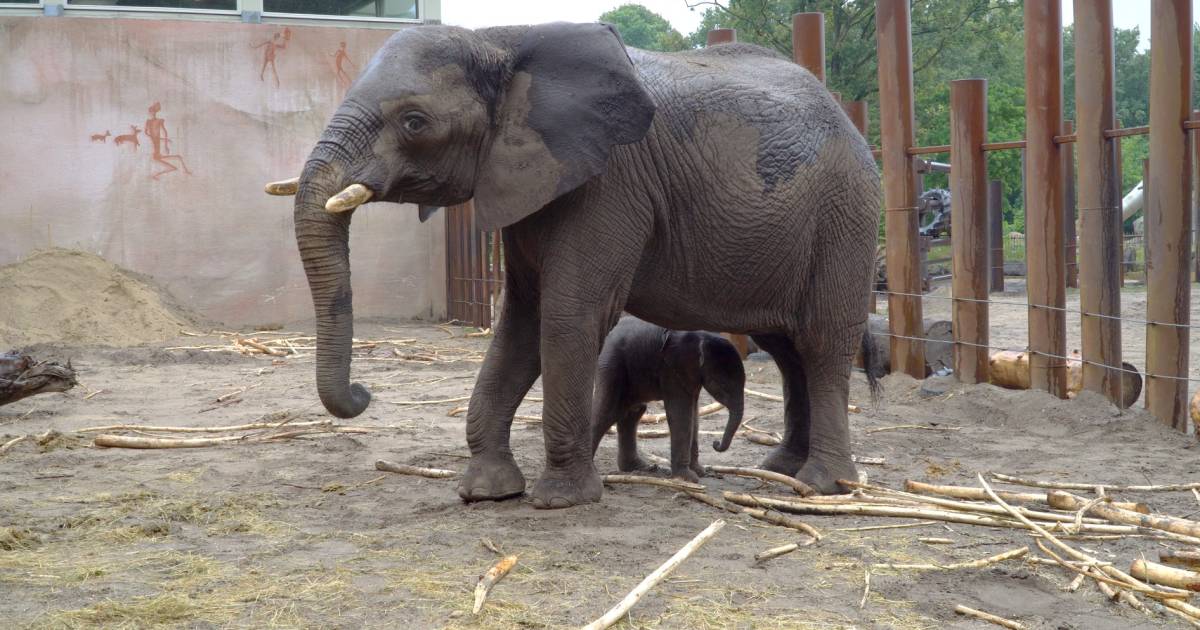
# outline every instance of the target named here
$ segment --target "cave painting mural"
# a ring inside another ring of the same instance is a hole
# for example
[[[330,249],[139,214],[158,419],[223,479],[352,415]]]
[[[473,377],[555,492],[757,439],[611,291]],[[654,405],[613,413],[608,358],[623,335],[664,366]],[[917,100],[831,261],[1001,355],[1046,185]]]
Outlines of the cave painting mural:
[[[291,33],[290,28],[285,27],[282,32],[275,32],[271,39],[251,47],[255,49],[263,48],[261,69],[260,70],[260,81],[265,81],[265,73],[268,67],[270,67],[276,88],[280,85],[276,67],[276,61],[278,52],[287,48],[287,45],[291,38]]]
[[[348,66],[353,73],[357,73],[357,69],[349,57],[346,48],[346,42],[340,42],[338,50],[333,54],[334,58],[335,72],[338,84],[343,94],[347,91],[353,81],[353,77],[346,69]]]
[[[110,130],[106,130],[103,134],[91,134],[91,141],[94,142],[106,143],[108,138],[111,134]]]
[[[132,152],[137,152],[137,150],[140,145],[138,138],[138,133],[142,130],[134,125],[130,125],[131,133],[115,136],[114,141],[114,145],[131,144],[132,146]]]
[[[156,179],[162,175],[179,169],[169,159],[178,160],[179,165],[185,174],[191,175],[191,171],[187,167],[182,156],[178,154],[168,154],[170,141],[164,119],[158,117],[158,113],[161,109],[160,103],[156,101],[147,109],[151,117],[146,120],[144,133],[151,142],[153,149],[152,160],[167,167],[151,176]]]

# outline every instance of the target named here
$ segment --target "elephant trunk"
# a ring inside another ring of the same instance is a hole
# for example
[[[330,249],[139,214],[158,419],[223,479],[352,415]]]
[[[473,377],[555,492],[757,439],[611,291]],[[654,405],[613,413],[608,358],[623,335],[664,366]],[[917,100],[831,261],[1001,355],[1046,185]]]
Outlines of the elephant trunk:
[[[331,213],[326,210],[326,202],[342,188],[342,170],[337,163],[318,157],[318,151],[313,152],[301,175],[296,195],[294,220],[297,241],[314,303],[317,334],[316,353],[316,383],[321,402],[331,414],[340,418],[353,418],[365,410],[371,399],[370,393],[361,385],[349,381],[353,327],[353,313],[348,240],[352,212]]]
[[[729,416],[725,430],[720,440],[714,440],[713,445],[714,451],[723,452],[728,449],[740,426],[743,416],[743,396],[740,394],[732,396],[725,400],[717,400],[726,406],[729,412]]]

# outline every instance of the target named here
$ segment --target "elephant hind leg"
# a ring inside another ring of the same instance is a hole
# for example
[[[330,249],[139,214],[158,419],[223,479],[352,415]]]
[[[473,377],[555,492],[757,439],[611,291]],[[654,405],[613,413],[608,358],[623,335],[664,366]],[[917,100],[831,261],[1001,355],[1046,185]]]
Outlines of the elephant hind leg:
[[[771,355],[781,372],[785,402],[785,428],[783,442],[770,453],[760,466],[764,469],[791,476],[795,475],[806,463],[811,429],[811,411],[804,363],[794,341],[786,335],[780,334],[753,335],[753,340],[759,348]]]

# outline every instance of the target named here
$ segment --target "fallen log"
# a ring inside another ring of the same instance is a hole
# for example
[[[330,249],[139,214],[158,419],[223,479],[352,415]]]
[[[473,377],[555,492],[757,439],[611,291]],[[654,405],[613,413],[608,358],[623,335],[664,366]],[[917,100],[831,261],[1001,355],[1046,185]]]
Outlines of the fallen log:
[[[1009,389],[1030,389],[1029,356],[1027,352],[1006,350],[993,353],[989,360],[989,383]],[[1143,384],[1142,378],[1133,364],[1125,362],[1121,365],[1126,371],[1122,373],[1122,391],[1123,407],[1128,408],[1134,404],[1140,396]],[[1082,389],[1082,359],[1076,351],[1067,359],[1068,377],[1068,397],[1075,397]]]
[[[1163,550],[1158,553],[1160,561],[1167,564],[1197,568],[1200,568],[1200,551]]]
[[[801,496],[807,496],[813,494],[812,488],[791,476],[760,469],[714,465],[709,467],[715,473],[755,478],[785,485]]]
[[[953,367],[953,345],[952,322],[944,320],[934,320],[926,319],[924,324],[926,371],[927,376],[943,369]],[[890,331],[886,316],[871,313],[868,320],[868,330],[874,338],[878,359],[877,368],[883,374],[890,372]],[[854,366],[862,367],[861,350],[854,359]]]
[[[1200,573],[1192,571],[1166,566],[1138,558],[1134,560],[1131,566],[1130,573],[1133,577],[1149,582],[1195,592],[1200,591]]]
[[[404,464],[400,464],[383,460],[376,460],[375,465],[376,470],[406,475],[418,476],[437,479],[445,479],[458,477],[460,473],[452,470],[421,467]]]
[[[0,406],[14,402],[38,394],[68,391],[78,384],[75,372],[69,361],[64,365],[53,362],[38,362],[28,355],[13,352],[0,355]]]
[[[1123,492],[1150,492],[1189,491],[1193,489],[1200,489],[1200,482],[1177,484],[1147,485],[1124,485],[1097,483],[1059,482],[1026,479],[1005,474],[990,472],[989,475],[995,480],[1010,484],[1053,489],[1094,491],[1098,488],[1108,491]]]

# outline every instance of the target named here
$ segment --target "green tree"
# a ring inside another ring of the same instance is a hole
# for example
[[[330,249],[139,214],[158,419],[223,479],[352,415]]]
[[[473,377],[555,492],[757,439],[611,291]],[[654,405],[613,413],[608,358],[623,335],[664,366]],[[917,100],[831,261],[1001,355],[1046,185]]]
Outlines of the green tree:
[[[638,4],[626,4],[601,15],[599,19],[616,27],[627,45],[640,49],[669,52],[683,50],[691,47],[690,42],[671,26],[669,22],[661,16]]]

